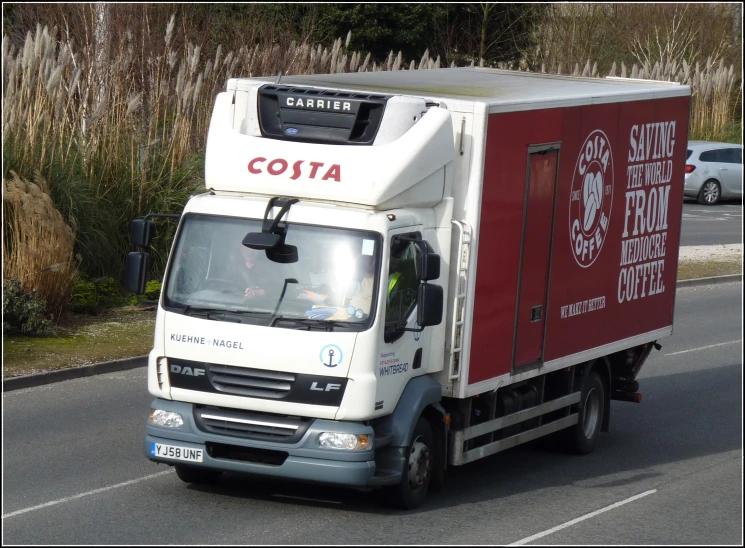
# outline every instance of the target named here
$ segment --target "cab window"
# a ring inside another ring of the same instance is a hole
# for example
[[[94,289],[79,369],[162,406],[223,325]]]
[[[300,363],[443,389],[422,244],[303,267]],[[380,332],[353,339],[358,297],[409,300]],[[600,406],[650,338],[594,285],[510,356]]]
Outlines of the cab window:
[[[417,293],[419,282],[419,274],[417,270],[418,256],[421,252],[414,242],[407,241],[398,236],[393,238],[391,246],[390,260],[388,272],[388,288],[386,302],[386,323],[404,321],[408,318],[416,305]],[[407,237],[418,237],[413,234],[401,235]]]

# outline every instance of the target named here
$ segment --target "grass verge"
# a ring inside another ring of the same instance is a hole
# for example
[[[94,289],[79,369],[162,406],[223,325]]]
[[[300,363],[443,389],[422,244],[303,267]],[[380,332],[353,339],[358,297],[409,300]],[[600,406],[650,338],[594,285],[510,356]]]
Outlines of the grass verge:
[[[4,339],[3,358],[3,376],[6,378],[62,369],[147,354],[152,347],[155,317],[155,310],[151,311],[127,307],[111,310],[99,316],[76,316],[74,324],[67,327],[57,327],[50,337],[8,337]]]
[[[680,263],[678,270],[678,280],[685,280],[697,278],[717,276],[733,274],[743,274],[741,255],[734,260],[714,260]]]

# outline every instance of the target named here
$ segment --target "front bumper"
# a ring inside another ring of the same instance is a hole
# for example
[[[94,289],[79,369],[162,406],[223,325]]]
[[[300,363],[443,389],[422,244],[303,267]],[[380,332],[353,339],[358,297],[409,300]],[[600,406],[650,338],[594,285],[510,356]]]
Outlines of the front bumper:
[[[193,404],[157,399],[152,402],[151,407],[180,413],[184,420],[183,428],[177,429],[155,426],[147,423],[144,450],[145,456],[152,461],[171,465],[180,464],[205,468],[318,483],[362,487],[371,485],[376,469],[374,454],[374,433],[371,427],[358,423],[316,419],[297,443],[285,443],[253,440],[205,432],[197,428],[193,413]],[[369,449],[362,451],[351,451],[319,448],[316,439],[321,432],[343,432],[357,434],[368,434],[373,441]],[[151,454],[152,443],[158,443],[203,450],[204,460],[200,464],[156,457]],[[281,464],[266,464],[248,460],[223,457],[215,448],[227,446],[257,450],[267,454],[276,455]]]

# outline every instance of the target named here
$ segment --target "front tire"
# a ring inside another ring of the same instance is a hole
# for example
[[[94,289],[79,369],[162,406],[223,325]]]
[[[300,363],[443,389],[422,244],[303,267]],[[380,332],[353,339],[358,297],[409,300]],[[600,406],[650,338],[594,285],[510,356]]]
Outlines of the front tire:
[[[580,454],[588,454],[593,451],[603,423],[606,393],[602,380],[596,372],[591,372],[583,386],[579,409],[578,423],[563,432],[563,442],[564,448],[573,453]]]
[[[411,442],[407,449],[408,460],[400,485],[385,488],[381,491],[382,502],[386,505],[409,510],[419,507],[426,498],[435,469],[436,460],[434,438],[431,425],[424,417],[420,417],[415,427]]]
[[[176,473],[179,478],[186,483],[201,484],[205,484],[207,485],[216,483],[222,473],[221,471],[194,467],[183,465],[175,465]]]
[[[699,193],[698,202],[703,205],[715,205],[719,200],[721,196],[721,185],[715,180],[711,179],[704,182]]]

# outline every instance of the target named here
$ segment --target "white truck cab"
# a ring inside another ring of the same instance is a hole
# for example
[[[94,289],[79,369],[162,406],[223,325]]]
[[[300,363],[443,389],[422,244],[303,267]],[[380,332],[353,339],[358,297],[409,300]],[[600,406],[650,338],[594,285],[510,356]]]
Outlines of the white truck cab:
[[[374,427],[377,419],[392,416],[410,379],[420,376],[422,388],[414,390],[415,408],[438,402],[441,396],[440,384],[429,375],[443,369],[444,344],[443,295],[449,272],[440,269],[440,253],[450,251],[452,198],[446,198],[455,154],[452,116],[443,106],[409,97],[348,93],[233,79],[217,98],[208,136],[206,159],[206,193],[190,199],[184,208],[163,284],[148,375],[148,390],[156,397],[145,443],[147,456],[166,463],[178,459],[177,470],[183,478],[207,477],[222,469],[363,487],[401,482],[402,465],[393,462],[389,471],[376,465],[375,452],[394,438],[394,423],[385,432]]]

